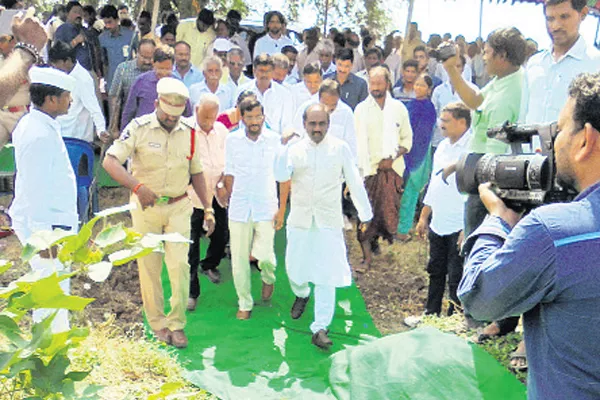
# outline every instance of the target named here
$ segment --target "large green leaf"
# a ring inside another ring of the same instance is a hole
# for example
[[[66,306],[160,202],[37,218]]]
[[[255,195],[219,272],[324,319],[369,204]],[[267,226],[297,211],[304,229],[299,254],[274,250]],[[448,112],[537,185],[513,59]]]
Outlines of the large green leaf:
[[[28,239],[26,244],[23,248],[21,256],[23,261],[28,262],[40,251],[48,249],[53,246],[65,242],[70,237],[76,237],[72,231],[67,231],[60,229],[56,229],[52,231],[38,231],[33,233]]]
[[[20,357],[23,358],[27,358],[40,349],[44,349],[51,345],[53,334],[51,330],[51,324],[56,316],[56,311],[40,322],[32,324],[32,340],[22,350]]]
[[[70,380],[78,382],[83,380],[91,373],[91,369],[90,371],[73,371],[69,372],[66,376],[66,379],[70,379]]]
[[[12,267],[12,262],[8,260],[0,260],[0,274],[2,274]]]
[[[31,371],[32,379],[37,389],[40,389],[50,394],[53,394],[62,392],[63,382],[66,376],[65,370],[70,366],[70,359],[65,355],[59,353],[51,359],[48,365],[36,365],[36,368]]]
[[[24,346],[27,342],[22,336],[22,331],[12,317],[8,316],[3,312],[0,316],[0,333],[6,337],[9,341],[18,347]]]
[[[63,279],[55,273],[47,277],[32,283],[22,284],[29,286],[26,294],[14,300],[10,307],[18,309],[60,308],[64,309],[80,311],[95,299],[66,295],[59,284]],[[18,286],[23,283],[17,283]]]
[[[100,211],[102,212],[96,213],[94,218],[100,218],[105,217],[124,212],[133,210],[137,208],[137,204],[135,203],[127,203],[127,204],[120,206],[110,208]]]
[[[89,336],[89,329],[85,328],[72,328],[71,330],[54,334],[53,334],[51,342],[47,347],[41,350],[40,354],[42,354],[46,357],[51,357],[67,348],[73,348],[77,346]]]
[[[105,281],[110,274],[113,264],[110,262],[105,261],[98,263],[88,266],[88,275],[93,281],[97,282],[101,282]]]
[[[94,243],[101,248],[104,248],[115,244],[126,239],[127,237],[127,233],[124,228],[122,223],[115,226],[111,226],[105,229],[98,234],[94,240]]]
[[[21,352],[21,350],[15,350],[17,351],[4,352],[0,352],[0,371],[4,371],[11,367],[14,364],[19,361],[19,356]]]
[[[153,248],[135,247],[130,249],[121,250],[109,255],[109,261],[115,266],[123,265],[138,258],[142,257],[149,254],[153,251]]]

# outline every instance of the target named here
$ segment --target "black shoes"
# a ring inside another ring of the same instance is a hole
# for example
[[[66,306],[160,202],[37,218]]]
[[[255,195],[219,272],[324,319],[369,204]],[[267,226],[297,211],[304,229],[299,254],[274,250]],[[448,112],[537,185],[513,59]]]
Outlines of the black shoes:
[[[328,336],[328,331],[322,329],[312,335],[312,344],[324,350],[329,350],[333,343]]]
[[[310,297],[303,298],[299,297],[296,297],[296,299],[291,309],[291,318],[296,319],[300,318],[305,310],[307,304],[310,298]]]
[[[219,284],[221,281],[221,275],[219,271],[220,270],[214,269],[204,270],[203,272],[213,284]]]

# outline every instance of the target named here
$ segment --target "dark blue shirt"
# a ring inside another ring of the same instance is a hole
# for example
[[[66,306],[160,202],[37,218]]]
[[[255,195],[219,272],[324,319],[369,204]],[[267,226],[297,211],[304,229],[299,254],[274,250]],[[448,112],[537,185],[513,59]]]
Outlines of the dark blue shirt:
[[[113,77],[118,65],[128,59],[131,50],[130,45],[134,32],[128,29],[120,27],[118,33],[114,36],[109,30],[105,30],[99,37],[99,42],[108,65],[107,71],[105,71],[106,87],[110,89]]]
[[[465,246],[472,249],[466,263],[458,294],[467,312],[477,319],[490,321],[523,314],[524,330],[529,368],[528,385],[528,399],[586,400],[600,399],[600,363],[598,337],[600,330],[600,181],[584,191],[572,203],[547,205],[534,210],[512,229],[500,218],[489,216],[479,228],[469,237]]]
[[[368,97],[369,94],[367,82],[361,78],[352,73],[351,72],[344,83],[340,85],[341,97],[339,98],[354,111],[357,105]],[[324,79],[331,79],[336,80],[337,76],[337,72],[325,75]]]
[[[76,25],[66,22],[60,26],[56,31],[54,41],[62,41],[70,45],[72,40],[81,33],[85,35],[85,28],[81,26]],[[92,67],[92,61],[90,49],[90,44],[84,42],[79,44],[75,48],[77,61],[86,69],[89,71]]]

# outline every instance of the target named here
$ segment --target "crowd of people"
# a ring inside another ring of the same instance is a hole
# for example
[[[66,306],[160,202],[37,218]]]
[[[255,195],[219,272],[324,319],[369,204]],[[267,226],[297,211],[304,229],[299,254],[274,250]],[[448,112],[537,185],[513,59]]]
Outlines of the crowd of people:
[[[315,304],[312,343],[327,350],[332,344],[327,331],[335,312],[335,288],[351,285],[352,273],[367,273],[380,252],[379,239],[404,243],[426,237],[429,242],[429,288],[423,315],[441,315],[446,284],[450,301],[447,315],[462,311],[469,326],[479,326],[478,342],[513,331],[524,313],[525,339],[512,356],[513,369],[530,369],[529,393],[532,398],[597,398],[600,373],[592,343],[574,343],[599,326],[593,316],[600,297],[591,287],[600,279],[591,261],[575,270],[572,252],[587,248],[589,261],[598,256],[598,228],[597,195],[600,116],[600,56],[578,32],[588,10],[585,0],[547,0],[538,18],[544,18],[553,46],[540,50],[515,27],[493,30],[486,39],[468,43],[463,36],[431,35],[425,44],[415,22],[405,36],[395,30],[381,41],[364,26],[357,32],[332,28],[325,36],[317,26],[305,30],[300,41],[288,31],[286,18],[276,10],[264,14],[264,32],[258,35],[241,26],[242,14],[232,9],[220,20],[207,8],[194,19],[178,21],[174,13],[165,13],[161,27],[151,27],[151,14],[142,10],[134,24],[126,6],[105,5],[99,11],[75,1],[56,6],[44,27],[31,19],[15,21],[14,34],[0,37],[1,75],[0,146],[13,139],[17,169],[15,196],[10,211],[14,230],[24,244],[36,229],[78,229],[74,177],[61,136],[110,143],[102,165],[116,181],[131,191],[133,229],[141,233],[180,233],[192,243],[167,243],[164,256],[171,284],[171,311],[165,316],[161,274],[163,255],[155,252],[138,260],[142,298],[149,325],[159,341],[186,348],[186,313],[195,311],[200,293],[199,270],[214,284],[222,282],[219,267],[229,245],[234,284],[238,299],[237,319],[246,320],[252,317],[251,268],[261,270],[263,303],[271,300],[276,284],[275,232],[287,224],[286,270],[295,297],[290,317],[301,318],[314,287]],[[480,188],[481,196],[460,194],[456,185],[457,160],[469,153],[506,154],[509,145],[487,137],[486,130],[506,123],[548,124],[558,120],[560,134],[556,139],[559,182],[583,193],[570,212],[588,216],[575,224],[558,206],[533,212],[517,225],[520,216],[506,207],[488,186]],[[349,266],[343,230],[354,231],[363,251],[363,263]],[[62,268],[59,262],[39,255],[30,264],[46,274]],[[211,242],[204,258],[200,259],[199,242],[205,234]],[[53,322],[57,331],[69,327],[66,314]],[[445,58],[439,55],[443,46],[454,46],[456,54]],[[6,9],[23,6],[17,0],[1,0]],[[415,327],[423,316],[410,316],[405,323]],[[589,322],[566,320],[567,313]]]

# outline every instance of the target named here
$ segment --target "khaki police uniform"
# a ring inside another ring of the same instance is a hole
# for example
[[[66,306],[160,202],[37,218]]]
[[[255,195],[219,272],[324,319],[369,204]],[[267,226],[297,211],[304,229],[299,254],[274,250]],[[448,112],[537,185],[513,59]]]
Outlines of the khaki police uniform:
[[[4,146],[9,141],[12,133],[21,117],[27,112],[30,102],[29,90],[30,84],[27,82],[20,86],[14,96],[8,101],[4,107],[0,108],[0,151]]]
[[[191,176],[203,172],[199,153],[191,151],[191,123],[181,119],[176,127],[169,133],[159,123],[155,112],[135,119],[125,128],[120,138],[106,152],[122,163],[130,159],[132,176],[160,197],[167,196],[173,200],[170,204],[156,204],[143,210],[136,195],[132,193],[131,202],[137,203],[137,208],[131,211],[134,230],[142,234],[153,233],[157,234],[180,233],[186,238],[190,238],[190,220],[193,210],[190,199],[185,195]],[[172,291],[170,312],[166,317],[164,311],[164,300],[161,275],[163,259],[162,253],[154,252],[138,260],[141,291],[145,312],[151,328],[156,331],[167,328],[173,331],[183,329],[186,322],[185,315],[190,282],[190,267],[188,263],[188,243],[176,243],[166,242],[165,247],[165,259]]]

